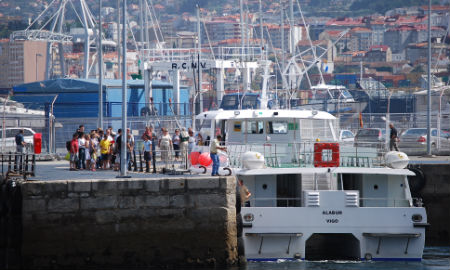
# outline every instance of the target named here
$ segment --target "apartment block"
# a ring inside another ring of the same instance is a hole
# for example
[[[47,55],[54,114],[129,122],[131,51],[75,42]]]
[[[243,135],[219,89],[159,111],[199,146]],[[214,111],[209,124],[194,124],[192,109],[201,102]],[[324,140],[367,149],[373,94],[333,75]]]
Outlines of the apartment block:
[[[15,85],[37,81],[44,80],[45,76],[46,63],[47,51],[46,53],[47,43],[40,41],[21,40],[15,41],[4,40],[0,42],[2,50],[0,58],[1,69],[0,84],[4,87],[11,87]]]

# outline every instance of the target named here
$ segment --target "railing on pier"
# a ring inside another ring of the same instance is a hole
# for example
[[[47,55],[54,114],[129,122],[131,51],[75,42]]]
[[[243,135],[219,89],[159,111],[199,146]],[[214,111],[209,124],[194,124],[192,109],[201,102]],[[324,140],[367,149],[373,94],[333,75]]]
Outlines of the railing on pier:
[[[19,153],[9,152],[7,153],[0,153],[1,165],[1,171],[3,179],[7,179],[13,177],[19,177],[25,179],[29,176],[35,176],[36,168],[36,155],[33,153]]]

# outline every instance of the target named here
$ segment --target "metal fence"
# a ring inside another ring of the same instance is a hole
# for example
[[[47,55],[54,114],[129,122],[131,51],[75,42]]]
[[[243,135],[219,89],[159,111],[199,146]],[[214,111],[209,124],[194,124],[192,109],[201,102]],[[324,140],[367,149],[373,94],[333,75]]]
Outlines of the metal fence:
[[[42,153],[56,153],[65,154],[67,151],[65,145],[66,141],[71,140],[73,134],[80,125],[84,125],[86,132],[98,128],[98,120],[96,117],[84,118],[49,118],[42,115],[38,115],[23,117],[5,116],[4,115],[0,129],[14,127],[30,128],[36,132],[42,133]],[[374,128],[387,129],[387,123],[392,122],[397,129],[400,135],[410,128],[425,128],[427,127],[425,114],[362,114],[361,117],[357,114],[346,114],[342,113],[337,115],[339,122],[339,128],[349,130],[356,134],[361,128]],[[141,138],[146,126],[153,126],[158,135],[162,127],[168,128],[171,135],[177,127],[192,127],[192,116],[188,115],[177,116],[169,115],[163,116],[148,115],[144,116],[128,117],[128,121],[127,125],[133,132],[138,147],[142,143]],[[447,136],[450,129],[450,114],[432,114],[431,129],[435,129],[438,133],[435,149],[437,154],[447,154],[450,150],[450,140]],[[0,131],[0,142],[4,152],[15,151],[15,142],[14,138],[15,134],[8,133]],[[103,128],[112,127],[115,132],[122,127],[122,121],[120,117],[104,118],[104,123]],[[199,127],[201,125],[197,122],[195,126]]]

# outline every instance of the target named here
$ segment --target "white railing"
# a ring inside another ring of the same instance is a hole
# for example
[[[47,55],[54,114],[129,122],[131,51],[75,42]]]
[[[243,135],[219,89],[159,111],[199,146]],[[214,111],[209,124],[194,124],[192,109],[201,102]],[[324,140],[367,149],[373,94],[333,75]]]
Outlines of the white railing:
[[[314,167],[314,146],[315,142],[307,141],[298,143],[263,143],[257,144],[227,143],[227,150],[230,166],[240,168],[242,167],[242,158],[243,154],[250,151],[254,152],[258,152],[264,156],[265,166],[271,168],[313,167]],[[356,148],[351,144],[345,144],[341,143],[339,153],[339,166],[346,167],[379,167],[384,163],[382,150],[374,148]],[[322,152],[322,161],[331,161],[333,153],[326,150]]]

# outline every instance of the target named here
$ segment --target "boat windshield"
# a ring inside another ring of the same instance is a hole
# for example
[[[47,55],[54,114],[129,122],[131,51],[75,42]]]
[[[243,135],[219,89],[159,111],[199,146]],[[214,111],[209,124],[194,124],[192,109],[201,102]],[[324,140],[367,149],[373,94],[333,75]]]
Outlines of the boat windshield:
[[[229,94],[224,96],[221,103],[220,108],[226,110],[234,110],[239,109],[239,105],[242,99],[242,109],[257,109],[259,105],[258,102],[258,95],[254,94],[247,94],[242,98],[242,95],[233,94]]]

